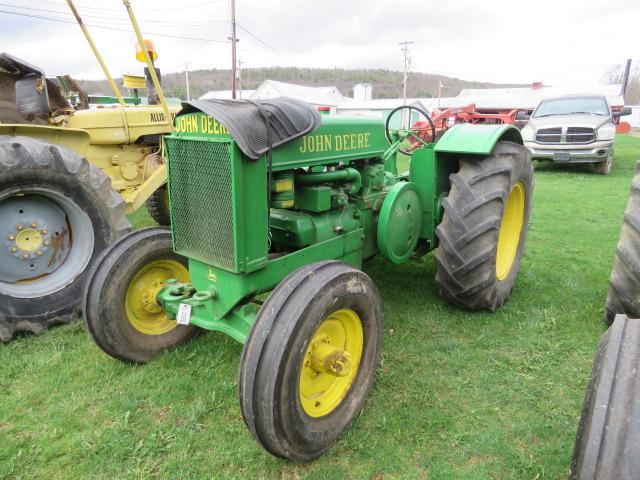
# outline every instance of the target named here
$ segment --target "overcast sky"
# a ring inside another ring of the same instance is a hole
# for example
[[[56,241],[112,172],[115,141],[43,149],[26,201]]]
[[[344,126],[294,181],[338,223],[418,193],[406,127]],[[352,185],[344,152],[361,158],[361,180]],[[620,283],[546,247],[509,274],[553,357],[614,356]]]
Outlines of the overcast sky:
[[[245,67],[284,66],[402,69],[402,57],[399,42],[411,40],[412,71],[439,73],[471,80],[520,83],[542,81],[546,84],[597,84],[607,67],[638,55],[640,10],[639,0],[535,0],[451,0],[447,1],[409,0],[394,2],[385,0],[236,0],[240,59]],[[165,73],[183,70],[186,61],[191,69],[228,68],[230,64],[229,0],[131,0],[146,36],[154,41],[159,54],[157,65]],[[64,0],[3,0],[0,4],[0,49],[44,68],[48,75],[68,73],[77,78],[102,78],[101,71],[78,26],[74,23]],[[134,58],[134,38],[121,0],[77,0],[77,5],[114,77],[124,73],[141,73],[142,67]]]

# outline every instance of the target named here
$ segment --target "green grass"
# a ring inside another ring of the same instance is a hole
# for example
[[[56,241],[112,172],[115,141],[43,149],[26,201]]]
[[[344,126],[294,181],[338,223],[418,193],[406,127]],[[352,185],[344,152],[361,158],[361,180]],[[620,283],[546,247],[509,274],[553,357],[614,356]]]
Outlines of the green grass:
[[[79,324],[53,329],[39,337],[24,336],[0,348],[0,478],[229,478],[322,479],[326,478],[535,479],[561,479],[566,478],[585,387],[597,342],[604,329],[601,317],[614,252],[640,139],[622,135],[618,140],[613,173],[607,177],[594,175],[589,167],[537,165],[535,198],[526,254],[512,299],[495,314],[463,312],[448,305],[437,295],[433,257],[396,267],[378,258],[364,267],[378,285],[384,301],[385,331],[382,361],[373,390],[360,417],[324,457],[305,465],[269,457],[253,440],[243,423],[236,396],[236,375],[242,346],[218,333],[206,335],[141,367],[123,364],[105,355],[92,343]],[[137,227],[154,223],[142,212],[131,218]]]

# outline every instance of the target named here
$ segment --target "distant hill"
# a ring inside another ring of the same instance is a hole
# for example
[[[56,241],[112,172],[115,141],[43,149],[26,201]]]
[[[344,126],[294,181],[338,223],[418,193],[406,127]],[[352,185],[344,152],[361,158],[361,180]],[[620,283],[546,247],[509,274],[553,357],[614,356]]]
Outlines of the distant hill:
[[[369,83],[373,85],[373,98],[399,98],[402,94],[402,72],[381,69],[371,70],[292,68],[294,67],[279,67],[275,68],[242,69],[242,89],[254,89],[267,79],[311,86],[337,86],[343,95],[351,97],[353,93],[353,85],[359,83]],[[519,86],[521,85],[469,81],[438,75],[415,72],[410,74],[407,88],[409,97],[437,97],[439,81],[443,84],[442,97],[457,96],[462,88],[489,88]],[[190,71],[189,75],[192,98],[197,98],[208,91],[230,89],[230,70],[213,69]],[[162,80],[166,95],[186,99],[184,72],[164,74]],[[90,94],[111,94],[106,80],[79,80],[80,85]],[[116,82],[121,85],[120,78]]]

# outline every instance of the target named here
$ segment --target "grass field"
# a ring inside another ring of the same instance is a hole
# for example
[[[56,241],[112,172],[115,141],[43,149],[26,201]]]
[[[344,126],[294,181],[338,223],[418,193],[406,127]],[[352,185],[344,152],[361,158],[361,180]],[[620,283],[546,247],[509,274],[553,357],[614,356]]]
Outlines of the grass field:
[[[589,168],[537,164],[534,206],[525,258],[512,298],[497,313],[468,313],[449,306],[437,295],[433,257],[396,267],[378,258],[364,266],[380,289],[384,303],[385,331],[382,361],[373,390],[362,414],[324,457],[305,465],[271,458],[253,440],[243,424],[236,396],[236,377],[241,346],[221,334],[211,333],[144,366],[127,365],[107,357],[91,342],[80,323],[53,329],[39,337],[24,336],[0,348],[0,479],[139,478],[391,479],[396,478],[464,479],[564,479],[567,474],[584,391],[598,339],[604,329],[601,318],[613,256],[635,162],[640,156],[640,138],[618,137],[613,174],[607,177],[594,175]],[[133,217],[136,226],[151,225],[151,219],[140,213]]]

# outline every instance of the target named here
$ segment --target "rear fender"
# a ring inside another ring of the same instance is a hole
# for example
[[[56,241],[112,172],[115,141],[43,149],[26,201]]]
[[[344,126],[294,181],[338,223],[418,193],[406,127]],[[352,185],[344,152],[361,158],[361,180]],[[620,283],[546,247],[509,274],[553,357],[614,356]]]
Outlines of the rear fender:
[[[505,140],[521,144],[524,144],[520,132],[515,126],[502,124],[490,125],[458,124],[447,130],[435,145],[435,152],[449,154],[466,154],[489,155],[493,149],[497,142]]]
[[[69,148],[82,156],[86,156],[86,152],[90,144],[91,139],[88,133],[83,130],[56,127],[52,126],[21,124],[0,124],[0,135],[17,136],[25,136]]]

